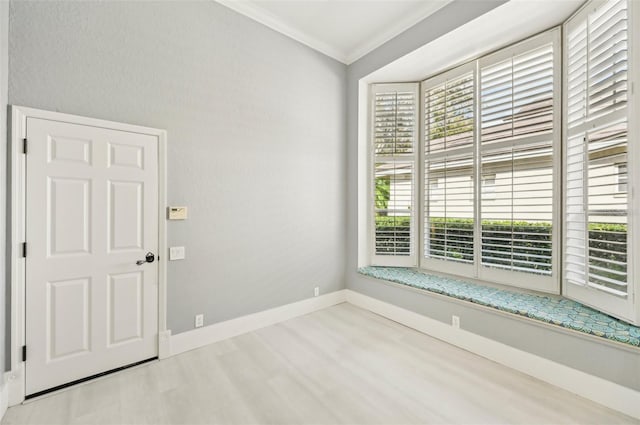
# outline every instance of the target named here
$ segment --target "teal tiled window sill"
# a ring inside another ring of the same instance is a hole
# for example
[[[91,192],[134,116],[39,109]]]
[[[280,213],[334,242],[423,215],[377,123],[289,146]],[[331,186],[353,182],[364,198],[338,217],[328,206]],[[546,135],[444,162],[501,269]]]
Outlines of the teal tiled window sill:
[[[471,283],[456,279],[426,274],[413,269],[386,267],[370,267],[359,268],[358,273],[368,276],[397,283],[489,307],[592,335],[593,335],[640,348],[640,328],[614,318],[574,301],[567,299],[512,291]]]

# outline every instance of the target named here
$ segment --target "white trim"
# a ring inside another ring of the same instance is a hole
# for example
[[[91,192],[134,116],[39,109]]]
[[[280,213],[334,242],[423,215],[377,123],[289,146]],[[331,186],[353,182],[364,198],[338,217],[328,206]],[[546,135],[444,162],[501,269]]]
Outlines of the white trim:
[[[247,1],[227,0],[215,0],[216,2],[261,24],[309,47],[343,63],[348,65],[348,55],[336,48],[285,23],[277,17],[259,8]]]
[[[167,311],[166,300],[166,264],[168,257],[166,234],[166,195],[167,161],[166,154],[167,132],[164,130],[79,116],[18,106],[11,104],[11,248],[10,252],[11,282],[11,329],[10,334],[11,368],[7,375],[7,385],[9,389],[9,405],[12,406],[23,402],[25,398],[25,372],[24,363],[20,356],[21,348],[25,343],[25,260],[21,257],[19,247],[25,240],[25,210],[25,156],[22,152],[22,141],[26,133],[26,121],[27,117],[58,121],[156,136],[158,141],[158,248],[160,259],[158,266],[158,331],[160,335],[167,331],[166,326]],[[160,338],[158,338],[158,353],[164,353]]]
[[[449,325],[422,315],[359,293],[351,290],[346,290],[347,302],[375,313],[426,334],[526,374],[633,417],[640,419],[640,392],[552,361],[461,329],[454,329]]]
[[[629,48],[631,53],[630,62],[629,81],[630,85],[629,128],[630,133],[634,139],[631,144],[629,154],[631,158],[636,158],[631,166],[627,165],[628,181],[632,188],[628,203],[631,207],[629,221],[631,225],[630,231],[633,236],[630,246],[633,257],[630,273],[631,279],[629,283],[629,295],[633,301],[631,316],[634,324],[640,324],[640,276],[640,262],[638,258],[640,254],[640,239],[637,235],[640,230],[640,174],[637,159],[640,153],[638,142],[640,138],[640,122],[637,118],[640,113],[640,45],[638,41],[640,37],[640,3],[631,1],[627,3],[631,22],[629,26]]]
[[[413,14],[405,19],[399,20],[394,25],[392,24],[387,26],[386,29],[373,38],[368,42],[361,44],[350,52],[347,56],[345,64],[349,65],[355,62],[364,56],[402,33],[443,8],[454,0],[449,0],[440,4],[434,4],[434,7],[430,8],[422,13],[418,14]]]
[[[411,15],[405,19],[399,20],[386,28],[368,41],[366,40],[358,46],[350,51],[344,51],[302,31],[286,23],[278,17],[253,4],[249,1],[227,0],[215,0],[216,2],[272,29],[288,37],[322,53],[347,65],[351,64],[375,49],[444,7],[453,0],[437,3],[421,13]]]
[[[4,377],[0,377],[0,421],[1,421],[8,408],[9,394],[9,390],[6,381],[7,380],[2,378]]]
[[[159,340],[158,345],[158,357],[160,360],[165,359],[171,356],[171,330],[167,330],[163,332],[160,332],[158,336]]]
[[[346,290],[341,290],[331,293],[307,299],[256,313],[251,314],[171,336],[170,343],[171,355],[175,355],[243,334],[326,308],[346,301]]]

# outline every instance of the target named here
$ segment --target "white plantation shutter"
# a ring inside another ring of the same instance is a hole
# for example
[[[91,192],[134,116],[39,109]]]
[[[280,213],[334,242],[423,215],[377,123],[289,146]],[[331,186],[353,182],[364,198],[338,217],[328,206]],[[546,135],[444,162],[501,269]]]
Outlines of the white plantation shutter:
[[[528,146],[521,148],[505,148],[494,151],[484,151],[482,157],[482,176],[495,176],[494,192],[489,196],[484,190],[482,196],[481,220],[482,224],[482,265],[486,267],[545,275],[552,275],[553,243],[552,239],[553,195],[553,165],[552,156],[553,150],[551,146]]]
[[[482,61],[485,65],[481,67],[481,82],[482,100],[481,129],[482,143],[534,135],[541,133],[551,134],[553,127],[553,92],[554,58],[552,41],[549,40],[539,47],[522,53],[514,53],[512,57],[494,63],[491,57]],[[504,56],[505,51],[501,51],[499,56]]]
[[[417,84],[387,84],[372,86],[372,135],[373,167],[371,186],[372,193],[371,200],[374,214],[372,219],[373,243],[372,264],[394,266],[414,266],[416,257],[414,244],[416,223],[415,210],[415,174],[417,151],[417,104],[418,99]]]
[[[473,272],[474,256],[474,165],[476,90],[474,66],[464,66],[424,82],[422,86],[424,114],[424,167],[425,173],[424,194],[425,208],[423,242],[424,240],[422,266],[468,275]]]
[[[554,232],[558,214],[557,203],[557,162],[553,155],[559,151],[559,133],[560,103],[557,98],[559,94],[559,30],[553,30],[479,60],[480,98],[480,140],[479,155],[480,175],[482,183],[493,182],[492,190],[480,190],[481,257],[480,278],[502,282],[512,282],[518,278],[519,285],[539,290],[558,292],[559,280],[554,272],[556,243],[557,237]],[[526,273],[526,277],[516,277],[512,272]]]
[[[565,71],[567,116],[565,167],[566,172],[565,211],[565,295],[596,307],[613,315],[631,320],[635,319],[631,297],[630,274],[632,248],[628,214],[630,199],[627,191],[628,183],[621,186],[620,181],[627,181],[627,169],[640,166],[638,159],[630,163],[632,147],[629,142],[632,134],[629,124],[629,79],[631,66],[628,52],[630,43],[628,2],[624,0],[597,1],[588,5],[565,24],[566,67]]]

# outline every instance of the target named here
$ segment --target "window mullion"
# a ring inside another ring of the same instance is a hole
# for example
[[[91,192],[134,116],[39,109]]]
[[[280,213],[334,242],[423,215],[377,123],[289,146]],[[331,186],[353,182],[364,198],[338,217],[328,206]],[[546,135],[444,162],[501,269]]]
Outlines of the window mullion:
[[[474,90],[475,103],[474,108],[474,146],[473,160],[474,174],[474,183],[473,187],[474,193],[474,227],[474,276],[478,277],[482,260],[481,256],[482,246],[482,234],[480,209],[481,205],[481,188],[479,188],[481,184],[480,135],[481,127],[481,102],[480,89],[481,83],[480,78],[479,61],[475,60],[474,81],[475,85]]]

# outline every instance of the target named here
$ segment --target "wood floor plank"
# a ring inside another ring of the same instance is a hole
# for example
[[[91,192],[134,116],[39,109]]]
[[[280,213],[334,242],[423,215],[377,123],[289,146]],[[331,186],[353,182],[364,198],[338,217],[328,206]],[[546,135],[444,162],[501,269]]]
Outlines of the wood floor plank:
[[[437,424],[639,424],[634,419],[381,317],[348,304],[342,304],[217,343],[158,362],[151,363],[90,382],[8,410],[1,425],[71,424]]]

